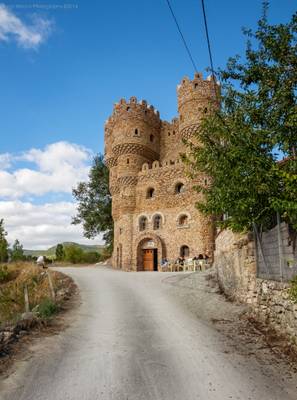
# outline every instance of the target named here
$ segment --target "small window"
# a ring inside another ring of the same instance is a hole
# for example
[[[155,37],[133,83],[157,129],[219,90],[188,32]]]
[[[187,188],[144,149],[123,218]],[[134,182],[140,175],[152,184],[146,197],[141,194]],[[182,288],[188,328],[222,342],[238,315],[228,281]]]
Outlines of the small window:
[[[183,246],[181,246],[180,251],[180,256],[183,257],[189,257],[190,252],[189,251],[189,247],[185,245]]]
[[[205,115],[208,111],[208,108],[206,106],[204,109],[204,113]]]
[[[130,162],[129,157],[127,160],[127,164],[131,163]]]
[[[149,198],[153,198],[155,195],[155,189],[153,188],[149,188],[147,191],[147,196],[145,197]]]
[[[153,229],[156,230],[160,229],[162,224],[162,219],[160,215],[156,215],[154,218],[153,223]]]
[[[136,136],[140,135],[139,134],[138,129],[135,129],[134,134]]]
[[[168,136],[172,135],[170,134],[172,133],[168,132]]]
[[[173,135],[175,135],[175,131],[173,131]]]
[[[130,111],[130,107],[129,106],[125,109],[128,111]]]
[[[195,90],[198,86],[198,83],[195,83],[194,86]]]
[[[178,222],[179,226],[183,226],[188,225],[188,216],[186,215],[182,215],[181,217],[180,215]]]
[[[150,137],[150,142],[154,142],[154,135],[151,134]]]
[[[185,191],[185,187],[183,183],[180,182],[176,184],[175,189],[175,193],[178,194],[183,193]]]
[[[147,218],[144,216],[140,218],[139,221],[139,230],[142,231],[143,231],[147,229]]]

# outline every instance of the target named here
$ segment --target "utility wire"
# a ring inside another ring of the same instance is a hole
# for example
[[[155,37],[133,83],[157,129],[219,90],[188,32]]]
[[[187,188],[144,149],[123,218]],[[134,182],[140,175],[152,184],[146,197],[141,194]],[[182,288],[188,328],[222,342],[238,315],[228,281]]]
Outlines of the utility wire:
[[[196,72],[197,72],[197,68],[193,58],[191,52],[189,48],[182,32],[180,28],[179,24],[172,8],[169,0],[166,0],[167,4],[169,8],[173,18],[178,30],[184,45],[188,54],[195,71]]]
[[[203,13],[203,17],[204,21],[205,31],[207,42],[209,57],[212,75],[215,76],[212,53],[211,48],[209,34],[207,20],[205,8],[204,0],[201,0],[202,9]]]

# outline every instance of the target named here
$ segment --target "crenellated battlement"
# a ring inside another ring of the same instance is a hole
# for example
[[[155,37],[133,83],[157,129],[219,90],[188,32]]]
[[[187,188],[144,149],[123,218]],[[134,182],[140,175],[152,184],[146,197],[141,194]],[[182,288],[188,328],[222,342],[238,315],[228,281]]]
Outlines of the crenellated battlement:
[[[211,100],[217,98],[217,92],[219,85],[215,80],[215,79],[211,74],[204,80],[201,73],[195,73],[193,81],[186,76],[182,79],[181,83],[177,86],[178,104],[179,108],[184,103],[190,100],[196,99],[197,100]]]
[[[161,162],[157,160],[156,160],[151,163],[144,163],[142,166],[141,171],[139,171],[139,175],[148,174],[152,172],[156,172],[156,171],[165,169],[166,168],[183,168],[184,166],[180,158],[176,158],[178,159],[171,159],[165,160]]]
[[[153,124],[158,127],[161,123],[159,110],[155,109],[153,105],[149,105],[146,100],[138,101],[136,97],[132,96],[128,101],[123,98],[118,102],[114,104],[112,115],[106,120],[105,125],[105,131],[107,134],[111,132],[114,126],[118,120],[129,119],[142,119],[151,124]]]

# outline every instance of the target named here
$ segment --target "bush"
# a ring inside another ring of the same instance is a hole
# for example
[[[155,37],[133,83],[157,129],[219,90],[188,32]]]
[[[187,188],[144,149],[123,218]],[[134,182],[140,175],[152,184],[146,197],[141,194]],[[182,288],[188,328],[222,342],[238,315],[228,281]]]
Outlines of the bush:
[[[49,318],[56,313],[57,313],[58,309],[58,307],[51,299],[47,298],[46,298],[42,300],[42,301],[39,305],[38,310],[40,317],[45,318],[45,319]]]
[[[75,264],[83,262],[83,253],[82,249],[76,246],[72,245],[65,247],[65,261],[68,262]]]
[[[297,303],[297,276],[295,276],[291,282],[291,286],[289,291],[291,299],[296,303]]]
[[[1,266],[0,267],[0,283],[3,283],[9,280],[10,272],[9,274],[8,267],[5,265]]]
[[[79,247],[74,245],[70,245],[65,247],[65,252],[64,261],[69,262],[74,264],[83,263],[88,263],[90,264],[95,263],[102,260],[102,257],[100,253],[94,251],[92,252],[85,252]]]
[[[91,263],[89,264],[95,263],[99,261],[101,261],[102,257],[100,256],[102,255],[97,252],[85,252],[83,255],[83,259],[82,261],[86,263]]]

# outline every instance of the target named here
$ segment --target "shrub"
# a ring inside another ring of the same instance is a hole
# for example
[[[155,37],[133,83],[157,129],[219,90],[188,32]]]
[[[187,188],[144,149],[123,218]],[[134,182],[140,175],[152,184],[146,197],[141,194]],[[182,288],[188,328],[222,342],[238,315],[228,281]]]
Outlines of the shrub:
[[[46,319],[49,318],[56,313],[57,313],[58,309],[58,307],[51,299],[47,298],[46,298],[42,300],[42,301],[39,305],[38,310],[39,314],[41,317]]]
[[[83,256],[83,260],[82,261],[86,263],[91,263],[89,264],[95,263],[99,261],[101,261],[101,255],[97,252],[84,252]]]
[[[9,280],[9,276],[10,274],[8,270],[8,267],[6,265],[2,265],[1,267],[0,265],[0,283],[3,283]]]

